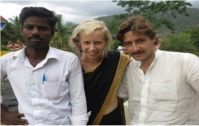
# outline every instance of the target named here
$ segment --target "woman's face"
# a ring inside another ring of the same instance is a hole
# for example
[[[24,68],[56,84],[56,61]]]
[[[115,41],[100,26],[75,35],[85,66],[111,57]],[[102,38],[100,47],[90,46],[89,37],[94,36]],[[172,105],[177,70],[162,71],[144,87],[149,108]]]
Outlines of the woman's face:
[[[82,51],[82,56],[83,58],[94,59],[98,60],[98,59],[103,57],[104,55],[104,51],[106,44],[104,37],[104,35],[102,31],[100,30],[95,30],[94,32],[90,34],[82,33],[80,36],[81,39],[80,40],[81,47],[83,52]]]

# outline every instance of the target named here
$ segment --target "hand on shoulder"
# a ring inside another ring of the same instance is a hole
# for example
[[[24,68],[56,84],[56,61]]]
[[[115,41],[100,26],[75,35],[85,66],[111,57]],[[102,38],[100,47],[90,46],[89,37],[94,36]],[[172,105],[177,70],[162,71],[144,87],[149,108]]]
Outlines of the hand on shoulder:
[[[26,46],[19,40],[17,40],[16,43],[14,43],[10,41],[8,43],[7,47],[12,51],[17,51],[24,48]]]

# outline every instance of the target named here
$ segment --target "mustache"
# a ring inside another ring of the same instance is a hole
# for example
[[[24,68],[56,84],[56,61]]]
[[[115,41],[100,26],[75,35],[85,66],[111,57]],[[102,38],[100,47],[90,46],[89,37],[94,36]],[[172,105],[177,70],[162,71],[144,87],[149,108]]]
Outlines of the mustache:
[[[140,54],[145,52],[141,50],[137,50],[139,51],[132,53],[132,55],[135,55]]]

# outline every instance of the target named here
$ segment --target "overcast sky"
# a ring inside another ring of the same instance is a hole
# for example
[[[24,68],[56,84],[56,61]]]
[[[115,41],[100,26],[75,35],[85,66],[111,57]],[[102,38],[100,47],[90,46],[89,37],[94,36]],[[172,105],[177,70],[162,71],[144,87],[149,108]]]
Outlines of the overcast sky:
[[[14,16],[18,16],[22,8],[26,6],[40,6],[48,8],[46,9],[52,10],[57,14],[62,14],[64,21],[69,21],[78,24],[84,21],[89,19],[93,19],[102,16],[107,16],[111,15],[125,13],[124,8],[117,6],[117,2],[112,2],[112,0],[63,0],[22,0],[24,1],[16,0],[0,0],[1,1],[0,6],[0,15],[2,15],[5,19],[11,18]],[[194,0],[196,1],[190,0],[186,0],[192,3],[192,8],[199,8],[199,0]]]

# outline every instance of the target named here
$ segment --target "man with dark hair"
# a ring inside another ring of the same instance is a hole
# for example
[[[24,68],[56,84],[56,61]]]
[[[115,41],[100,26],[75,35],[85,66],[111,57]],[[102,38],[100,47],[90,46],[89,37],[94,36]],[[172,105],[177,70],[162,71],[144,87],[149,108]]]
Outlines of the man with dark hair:
[[[84,90],[83,82],[82,71],[81,65],[77,56],[69,52],[64,51],[53,48],[49,46],[50,41],[54,34],[54,27],[57,21],[57,18],[53,12],[45,8],[41,7],[26,7],[22,9],[19,17],[22,25],[22,35],[26,44],[26,47],[18,51],[10,53],[5,55],[0,58],[1,68],[1,81],[7,78],[9,80],[16,97],[18,101],[18,117],[13,120],[12,124],[17,125],[15,124],[46,125],[68,125],[72,124],[77,125],[86,125],[88,118],[87,112],[86,101]],[[11,112],[7,111],[5,107],[1,104],[1,116],[5,117],[12,116]]]
[[[129,55],[133,56],[134,61],[130,63],[127,67],[125,72],[120,86],[118,90],[118,96],[122,98],[128,98],[128,102],[129,112],[132,118],[131,125],[189,125],[199,125],[199,58],[195,55],[188,53],[173,52],[157,50],[156,47],[159,41],[156,36],[156,31],[152,23],[147,19],[141,16],[135,16],[130,18],[122,23],[118,30],[117,38],[122,44],[127,51]]]

